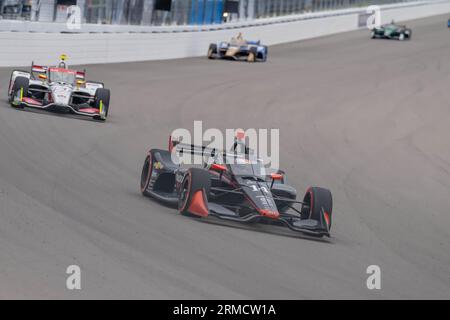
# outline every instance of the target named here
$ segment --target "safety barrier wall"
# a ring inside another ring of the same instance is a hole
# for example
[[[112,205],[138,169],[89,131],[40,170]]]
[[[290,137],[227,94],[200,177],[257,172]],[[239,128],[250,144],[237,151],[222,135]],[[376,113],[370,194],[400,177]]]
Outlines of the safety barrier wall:
[[[0,66],[27,66],[33,61],[40,64],[54,64],[60,54],[65,52],[69,57],[71,64],[115,63],[123,62],[184,58],[205,55],[209,44],[229,39],[239,31],[243,31],[245,37],[249,39],[261,39],[265,45],[273,45],[355,30],[361,27],[360,23],[361,15],[365,13],[365,8],[316,13],[257,20],[252,22],[229,24],[223,26],[179,27],[142,27],[85,25],[76,33],[65,33],[64,25],[52,24],[47,25],[28,23],[23,23],[5,30],[15,30],[15,32],[8,31],[0,32]],[[411,3],[381,6],[381,15],[383,24],[392,20],[402,21],[447,13],[450,13],[450,0],[428,2],[422,1]],[[6,27],[0,23],[0,31]],[[446,26],[445,20],[442,26]]]

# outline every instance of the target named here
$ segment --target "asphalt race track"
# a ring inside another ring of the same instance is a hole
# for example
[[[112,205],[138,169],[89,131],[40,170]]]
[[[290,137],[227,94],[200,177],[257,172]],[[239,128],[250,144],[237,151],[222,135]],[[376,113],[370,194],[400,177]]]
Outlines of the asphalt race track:
[[[367,298],[450,298],[450,63],[450,34],[446,15],[409,22],[414,32],[412,41],[370,40],[366,30],[273,47],[267,64],[252,64],[199,58],[169,61],[88,66],[88,78],[104,81],[113,91],[109,122],[101,123],[53,114],[14,110],[6,102],[6,90],[11,69],[0,69],[1,100],[0,107],[0,298],[70,298],[240,299]],[[310,185],[329,187],[334,195],[334,225],[331,240],[313,240],[279,228],[228,224],[191,219],[140,195],[139,183],[142,164],[149,147],[167,147],[168,134],[175,128],[193,129],[193,120],[204,120],[204,128],[281,128],[281,162],[293,185],[303,191]],[[82,291],[66,290],[66,267],[76,264],[82,269]],[[366,286],[366,267],[378,264],[381,268],[382,290],[369,291]]]

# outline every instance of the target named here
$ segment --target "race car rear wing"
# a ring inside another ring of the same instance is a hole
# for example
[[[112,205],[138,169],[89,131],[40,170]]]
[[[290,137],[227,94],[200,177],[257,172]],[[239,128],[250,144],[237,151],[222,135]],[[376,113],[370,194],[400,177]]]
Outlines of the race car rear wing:
[[[40,73],[42,74],[47,72],[48,71],[48,67],[46,66],[35,65],[33,61],[32,63],[31,70],[32,73]]]
[[[48,66],[35,65],[33,61],[32,63],[31,70],[32,73],[38,73],[43,74],[48,72],[49,68]],[[86,79],[86,70],[82,70],[84,71],[76,71],[76,79],[79,80],[85,81]]]
[[[169,138],[169,151],[172,152],[175,150],[177,154],[189,153],[187,154],[200,155],[202,156],[207,155],[213,157],[222,151],[219,150],[214,148],[210,148],[205,146],[199,146],[192,144],[187,144],[182,142],[182,138],[173,138],[171,135]]]
[[[242,154],[235,152],[228,152],[220,149],[207,147],[205,146],[200,146],[192,144],[183,143],[182,137],[178,138],[178,139],[171,136],[169,138],[169,153],[174,151],[178,154],[189,154],[201,156],[203,157],[206,156],[213,158],[220,154],[226,157],[236,157],[249,160],[246,158],[252,154],[253,150],[249,149],[250,154]]]

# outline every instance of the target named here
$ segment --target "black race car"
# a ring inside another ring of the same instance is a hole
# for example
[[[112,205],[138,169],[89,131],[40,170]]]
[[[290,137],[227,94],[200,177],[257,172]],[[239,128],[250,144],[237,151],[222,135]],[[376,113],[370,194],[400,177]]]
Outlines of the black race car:
[[[395,24],[393,21],[389,24],[387,24],[379,27],[375,27],[375,28],[371,30],[371,38],[373,39],[377,38],[392,39],[397,39],[401,41],[406,40],[410,40],[412,36],[412,30],[408,28],[404,25],[399,25]]]
[[[187,216],[202,217],[214,216],[221,219],[239,222],[267,222],[286,226],[292,230],[319,237],[330,236],[330,230],[332,223],[332,195],[330,191],[324,188],[314,187],[309,188],[301,201],[297,201],[297,191],[292,187],[286,184],[286,174],[282,171],[275,171],[268,173],[260,160],[254,157],[251,150],[242,142],[236,140],[233,149],[229,153],[201,146],[190,145],[170,139],[169,150],[151,149],[146,157],[142,172],[140,186],[141,191],[144,196],[149,196],[166,204],[177,207],[180,213]],[[204,163],[202,167],[188,167],[177,164],[180,155],[186,155],[201,156]]]

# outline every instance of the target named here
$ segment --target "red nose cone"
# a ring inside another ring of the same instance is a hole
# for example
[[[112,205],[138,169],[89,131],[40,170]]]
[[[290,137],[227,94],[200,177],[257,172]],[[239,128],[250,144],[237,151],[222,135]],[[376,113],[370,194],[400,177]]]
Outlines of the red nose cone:
[[[280,213],[277,211],[268,210],[264,209],[262,209],[258,211],[262,216],[267,217],[273,219],[278,219],[280,217]]]

